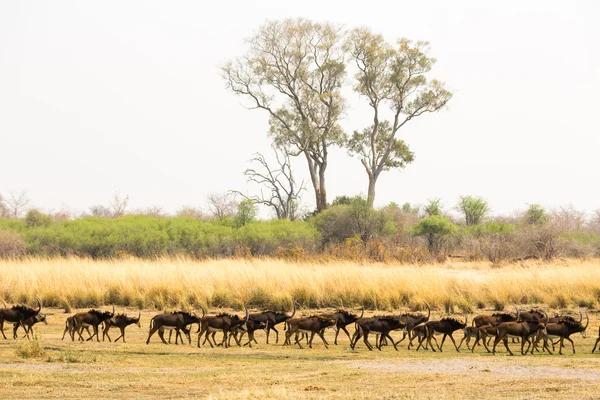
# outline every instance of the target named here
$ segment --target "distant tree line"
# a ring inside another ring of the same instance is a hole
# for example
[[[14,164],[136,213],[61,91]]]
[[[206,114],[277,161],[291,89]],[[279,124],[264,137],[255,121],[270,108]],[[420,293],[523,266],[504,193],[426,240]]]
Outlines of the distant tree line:
[[[423,206],[391,203],[381,208],[373,208],[365,197],[338,196],[323,212],[307,214],[293,221],[286,219],[258,220],[255,201],[229,193],[209,195],[208,210],[186,206],[175,215],[168,215],[154,207],[144,210],[127,210],[128,197],[115,195],[107,206],[94,206],[86,213],[75,215],[66,212],[46,213],[34,208],[16,212],[3,200],[0,204],[0,257],[43,256],[80,256],[97,258],[181,256],[197,258],[270,256],[297,259],[314,259],[327,258],[415,263],[441,261],[450,257],[466,260],[487,260],[493,263],[509,262],[532,258],[547,260],[563,257],[600,257],[600,210],[588,215],[569,206],[548,211],[536,204],[529,205],[525,210],[510,216],[493,216],[486,199],[461,195],[452,209],[445,209],[440,199],[433,199]]]

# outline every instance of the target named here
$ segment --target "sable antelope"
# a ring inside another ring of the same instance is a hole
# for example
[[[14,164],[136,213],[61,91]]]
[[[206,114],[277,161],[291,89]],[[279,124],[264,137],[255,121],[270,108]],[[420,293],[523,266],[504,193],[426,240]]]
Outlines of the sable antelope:
[[[568,320],[561,320],[555,323],[549,323],[545,325],[545,330],[537,337],[536,344],[542,337],[544,340],[544,349],[548,350],[549,354],[552,354],[548,346],[548,339],[559,339],[559,354],[562,355],[562,350],[564,339],[568,340],[572,345],[573,354],[575,354],[574,342],[569,336],[580,331],[584,339],[586,336],[586,330],[589,324],[589,317],[586,311],[586,324],[584,327],[580,322]],[[533,346],[531,351],[533,354]]]
[[[472,326],[479,327],[486,325],[491,325],[495,326],[500,324],[500,323],[516,321],[517,317],[509,313],[494,313],[490,315],[486,314],[477,315],[472,322]],[[517,306],[513,306],[516,310],[517,310]]]
[[[291,315],[288,315],[284,312],[279,312],[267,310],[259,313],[254,313],[249,315],[249,319],[253,320],[253,321],[265,323],[266,327],[266,343],[269,344],[269,335],[271,330],[275,331],[276,337],[276,343],[278,343],[278,339],[279,333],[275,326],[286,321],[291,318],[294,318],[296,311],[296,303],[292,300],[293,307],[293,311]]]
[[[111,327],[116,327],[120,329],[121,335],[115,339],[115,343],[121,338],[123,339],[123,343],[125,343],[125,328],[130,325],[135,324],[141,329],[140,317],[141,319],[141,312],[139,312],[137,318],[129,317],[125,314],[119,314],[113,317],[106,321],[107,322],[105,328],[103,332],[103,340],[105,334],[108,338],[110,343],[111,339],[108,333]]]
[[[0,331],[5,340],[6,338],[4,331],[4,322],[14,323],[18,323],[24,327],[25,327],[25,321],[39,314],[42,307],[42,303],[40,299],[36,296],[36,300],[38,304],[38,309],[36,310],[24,305],[17,305],[10,308],[6,307],[0,310]]]
[[[373,347],[368,340],[368,336],[370,332],[378,333],[381,336],[378,344],[376,342],[376,347],[381,351],[382,342],[384,338],[389,338],[396,350],[398,350],[397,346],[389,334],[391,331],[399,329],[404,329],[406,325],[401,320],[400,316],[385,316],[383,317],[376,317],[358,320],[356,323],[358,327],[354,335],[353,341],[350,348],[354,349],[360,337],[364,335],[363,341],[369,350],[372,351]]]
[[[313,339],[316,333],[321,338],[326,348],[328,348],[328,344],[324,336],[324,330],[328,327],[334,326],[336,322],[334,319],[321,316],[310,316],[310,317],[290,319],[286,320],[288,328],[284,345],[290,343],[290,337],[294,334],[299,332],[308,334],[310,332],[310,338],[308,344],[309,348],[312,348]],[[295,344],[302,348],[300,341],[296,338]]]
[[[334,319],[336,322],[334,326],[335,333],[334,344],[337,345],[337,340],[340,330],[343,330],[347,335],[350,341],[352,340],[350,335],[346,328],[346,326],[357,321],[358,320],[363,318],[364,314],[364,307],[363,305],[360,317],[345,310],[339,309],[332,313],[326,314],[322,314],[323,317],[328,318]]]
[[[254,332],[258,330],[266,330],[267,323],[263,322],[255,321],[250,318],[244,326],[244,324],[238,325],[232,328],[231,334],[229,336],[229,340],[233,337],[239,347],[245,333],[249,334],[248,335],[248,341],[242,345],[252,347],[252,343],[253,341],[258,344],[254,336]],[[214,336],[217,332],[213,332],[212,336],[214,342]]]
[[[598,336],[599,335],[597,339],[596,340],[595,344],[593,348],[592,353],[594,353],[597,347],[600,342],[600,326],[599,328],[599,332]]]
[[[154,333],[159,332],[159,336],[163,343],[167,344],[164,338],[164,330],[176,330],[176,344],[177,342],[177,338],[181,336],[180,330],[186,331],[187,326],[196,323],[200,326],[201,321],[205,314],[204,310],[201,306],[203,312],[202,317],[198,317],[194,314],[182,311],[175,312],[168,314],[159,314],[153,317],[150,322],[150,326],[149,335],[145,344],[149,344],[151,338]],[[191,345],[191,339],[188,334],[188,338]],[[181,338],[182,342],[183,344],[183,338]]]
[[[184,327],[180,329],[180,335],[176,334],[175,343],[176,345],[179,344],[179,339],[181,339],[181,344],[184,344],[183,338],[181,334],[182,333],[184,334],[187,339],[188,337],[188,341],[191,345],[191,327]],[[177,330],[176,329],[175,327],[169,327],[161,326],[158,331],[158,333],[160,337],[164,337],[164,334],[165,330],[169,330],[168,344],[171,344],[171,342],[173,330]]]
[[[77,327],[76,322],[74,316],[71,316],[66,319],[65,324],[65,329],[63,333],[63,336],[61,340],[64,340],[64,338],[67,333],[68,332],[73,342],[75,339],[75,334],[77,331]],[[92,335],[89,329],[89,326],[84,326],[84,328],[87,332],[89,337],[93,336]],[[80,336],[79,340],[83,340],[82,336],[81,338]]]
[[[519,317],[517,318],[516,322],[527,321],[535,321],[547,323],[549,319],[546,313],[538,310],[522,311],[520,311],[517,306],[517,312]]]
[[[579,314],[579,320],[577,320],[573,317],[568,315],[564,315],[556,314],[552,317],[548,318],[548,324],[553,323],[558,323],[564,321],[568,321],[581,324],[583,320],[583,315],[580,309]],[[531,352],[533,355],[533,350],[539,351],[537,347],[538,343],[542,338],[541,332],[539,332],[535,342],[534,343]],[[556,343],[560,342],[560,338],[555,342],[551,341],[553,349]],[[585,334],[586,334],[585,330],[581,332],[583,338],[585,339]],[[564,347],[564,343],[561,341],[561,347]],[[586,318],[589,318],[586,313]]]
[[[480,336],[479,328],[475,326],[466,326],[463,331],[463,337],[460,342],[458,346],[458,349],[460,349],[463,343],[466,339],[466,345],[468,350],[474,351],[476,340],[475,342],[472,349],[469,346],[470,340],[473,338],[478,339]]]
[[[215,347],[210,339],[209,334],[215,332],[223,331],[223,338],[221,343],[224,347],[228,347],[228,343],[227,339],[228,335],[233,328],[239,325],[244,325],[244,329],[247,329],[245,325],[246,325],[249,319],[249,312],[244,304],[245,316],[242,320],[239,316],[225,313],[222,313],[216,316],[203,317],[199,323],[198,336],[198,347],[201,347],[200,341],[203,334],[208,341],[211,347]]]
[[[412,340],[412,331],[414,327],[423,323],[428,322],[431,314],[429,305],[424,302],[425,305],[428,310],[427,316],[421,313],[415,314],[410,313],[406,313],[401,315],[401,320],[406,326],[404,333],[403,331],[403,336],[396,344],[402,342],[408,335],[409,343],[409,350],[410,348],[410,343]]]
[[[431,342],[431,338],[437,333],[439,334],[443,334],[443,337],[441,343],[438,347],[441,353],[443,346],[444,342],[447,336],[451,339],[454,345],[457,352],[460,352],[452,335],[454,331],[465,328],[468,323],[468,313],[465,316],[465,322],[463,323],[453,318],[448,317],[438,321],[428,321],[425,325],[427,329],[427,342],[428,344],[434,352],[436,351]]]
[[[491,352],[488,346],[488,336],[490,339],[497,336],[497,330],[495,325],[487,324],[476,328],[478,331],[475,342],[471,350],[473,353],[475,346],[479,345],[479,341],[481,341],[487,352]]]
[[[47,320],[45,314],[39,314],[30,318],[25,321],[25,325],[23,327],[25,331],[25,335],[23,338],[27,337],[29,340],[29,333],[33,334],[33,326],[38,323],[42,322],[46,325],[48,325]],[[17,340],[18,334],[17,336],[17,331],[20,326],[22,326],[20,322],[13,324],[13,338]]]
[[[88,341],[92,340],[95,335],[97,340],[100,341],[98,333],[98,328],[101,323],[108,320],[114,316],[114,304],[111,311],[113,312],[105,311],[103,312],[98,310],[92,309],[87,312],[79,313],[75,314],[73,317],[77,332],[80,340],[83,340],[82,333],[83,329],[91,326],[94,333],[86,340]]]
[[[424,322],[414,327],[413,328],[412,336],[409,343],[408,350],[412,346],[412,342],[414,339],[418,339],[418,345],[416,351],[419,351],[420,347],[424,347],[424,350],[428,350],[427,340],[427,328]],[[433,338],[435,342],[436,346],[440,347],[434,335]]]
[[[510,355],[514,355],[508,346],[508,337],[521,338],[521,354],[525,355],[530,346],[529,339],[535,336],[540,330],[544,333],[545,331],[545,324],[536,319],[535,320],[516,322],[507,322],[500,324],[496,327],[497,334],[493,348],[492,353],[495,354],[496,347],[499,342],[503,341],[505,347]],[[524,353],[524,346],[526,341],[528,344],[528,348]],[[547,321],[547,314],[545,318]]]

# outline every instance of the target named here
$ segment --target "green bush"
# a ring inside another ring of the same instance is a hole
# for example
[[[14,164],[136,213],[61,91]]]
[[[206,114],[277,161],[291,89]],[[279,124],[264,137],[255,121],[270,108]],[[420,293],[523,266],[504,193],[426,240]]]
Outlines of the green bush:
[[[366,199],[360,196],[349,198],[344,196],[336,199],[341,199],[336,205],[329,208],[316,216],[312,220],[326,242],[342,242],[350,238],[357,236],[364,242],[376,238],[394,235],[397,231],[391,212],[384,210],[375,210],[369,206]]]
[[[447,237],[456,231],[456,226],[447,218],[437,215],[422,218],[413,228],[413,234],[416,236],[421,236],[425,237],[429,251],[435,255],[439,255]]]
[[[40,227],[38,226],[47,227],[52,224],[53,220],[51,216],[44,214],[38,210],[32,209],[27,212],[25,219],[25,225],[28,227]]]

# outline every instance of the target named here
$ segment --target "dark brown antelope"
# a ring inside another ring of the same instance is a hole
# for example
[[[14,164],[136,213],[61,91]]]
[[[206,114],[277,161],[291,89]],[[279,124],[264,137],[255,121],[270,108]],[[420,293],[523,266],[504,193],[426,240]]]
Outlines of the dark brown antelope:
[[[427,329],[427,343],[435,353],[435,348],[431,342],[432,337],[436,334],[443,334],[442,341],[438,347],[441,353],[443,346],[446,337],[449,337],[453,343],[457,352],[461,352],[460,351],[453,337],[453,332],[460,329],[464,329],[468,323],[468,313],[465,316],[465,322],[463,323],[453,318],[448,317],[438,321],[428,321],[425,325]]]
[[[409,341],[409,350],[412,337],[412,331],[414,327],[423,323],[428,322],[431,314],[430,308],[427,303],[424,303],[429,313],[426,316],[421,313],[406,313],[401,315],[401,320],[405,325],[406,327],[403,333],[403,337],[395,344],[397,344],[403,341],[407,336]]]
[[[40,299],[36,296],[36,300],[38,304],[38,309],[36,310],[24,305],[17,305],[10,308],[7,307],[0,309],[0,331],[5,340],[6,338],[4,331],[4,322],[14,323],[12,324],[18,323],[24,327],[25,327],[25,321],[39,314],[42,307],[42,303]]]
[[[26,320],[24,326],[25,334],[23,338],[27,337],[29,340],[29,333],[33,334],[33,326],[38,323],[42,322],[46,325],[48,325],[46,315],[41,313]],[[17,340],[18,334],[17,336],[17,331],[20,326],[22,326],[20,322],[13,324],[13,338]]]
[[[428,350],[427,340],[427,328],[424,322],[414,327],[413,328],[412,336],[409,343],[408,350],[412,345],[413,340],[418,339],[418,345],[415,351],[419,351],[422,346],[424,350]],[[434,335],[433,339],[436,345],[436,346],[440,347]]]
[[[547,323],[549,319],[546,313],[538,310],[522,311],[520,311],[517,306],[517,312],[519,316],[519,318],[517,318],[516,322],[527,321],[535,321]]]
[[[587,321],[585,326],[578,322],[567,319],[552,323],[545,324],[545,330],[537,337],[536,344],[542,337],[544,341],[544,348],[549,352],[547,353],[552,354],[548,346],[548,340],[559,339],[559,354],[562,355],[562,349],[564,346],[563,342],[566,338],[572,345],[573,354],[575,354],[575,348],[574,343],[570,336],[575,333],[581,333],[584,339],[586,336],[586,330],[589,324],[589,317],[586,311],[586,317]],[[531,352],[533,354],[533,345]]]
[[[488,339],[495,338],[497,335],[496,325],[487,324],[489,325],[484,325],[477,328],[478,330],[478,335],[476,336],[476,340],[473,346],[472,351],[473,353],[474,349],[479,343],[481,341],[487,352],[490,353],[488,345]]]
[[[95,335],[97,340],[100,341],[98,328],[101,323],[113,317],[114,315],[114,304],[111,312],[107,311],[103,312],[98,310],[92,309],[87,312],[78,313],[73,316],[76,328],[76,330],[80,340],[84,340],[82,334],[84,328],[92,327],[94,333],[86,340],[88,341],[92,340]]]
[[[517,317],[515,315],[508,313],[494,313],[490,315],[486,314],[477,315],[472,321],[472,325],[476,327],[480,327],[486,325],[491,325],[495,326],[501,323],[508,322],[517,321]],[[519,314],[517,306],[512,306],[517,310],[517,315]]]
[[[372,332],[380,335],[379,343],[376,343],[376,347],[381,351],[381,347],[383,339],[386,338],[390,340],[397,352],[398,350],[397,345],[390,336],[389,332],[399,329],[404,329],[406,325],[402,321],[400,316],[385,316],[381,317],[376,317],[364,319],[360,319],[356,322],[357,328],[353,338],[353,342],[351,344],[351,348],[354,349],[361,336],[363,336],[363,340],[367,348],[371,351],[373,350],[373,346],[368,342],[368,335]]]
[[[273,311],[268,310],[258,313],[254,313],[249,315],[249,319],[258,322],[263,322],[266,326],[266,343],[269,344],[269,335],[271,330],[275,331],[276,337],[276,343],[278,343],[278,339],[279,333],[275,326],[288,320],[296,315],[296,303],[292,300],[293,307],[293,311],[291,315],[287,315],[287,314],[283,312]]]
[[[125,314],[119,314],[106,321],[107,323],[103,332],[103,339],[105,334],[108,338],[109,342],[111,341],[108,331],[113,327],[119,328],[121,335],[115,339],[115,343],[121,338],[123,339],[123,343],[125,343],[125,328],[130,325],[135,324],[141,328],[140,317],[141,319],[141,312],[139,312],[137,318],[129,317]]]
[[[200,326],[201,321],[205,314],[204,308],[201,307],[203,313],[201,317],[197,317],[195,314],[182,311],[175,312],[168,314],[159,314],[153,317],[150,322],[150,329],[146,344],[149,344],[152,335],[158,331],[160,338],[165,345],[167,343],[164,338],[164,330],[176,330],[176,343],[178,336],[181,338],[183,344],[183,339],[180,331],[186,331],[188,325],[196,323]],[[191,339],[188,334],[188,338],[191,345]]]
[[[466,326],[463,331],[463,337],[460,342],[458,346],[459,350],[464,342],[466,342],[467,349],[472,351],[473,353],[477,342],[477,340],[480,336],[480,332],[478,327],[474,326]],[[470,340],[474,338],[475,340],[472,350],[469,346]]]
[[[340,330],[344,331],[348,337],[349,340],[352,340],[350,335],[346,327],[351,324],[356,322],[358,320],[363,318],[364,314],[364,305],[361,310],[361,314],[362,315],[358,316],[347,311],[339,309],[335,312],[330,314],[323,314],[322,316],[326,318],[333,318],[336,322],[334,326],[335,332],[334,344],[337,345],[337,341]]]
[[[595,344],[593,348],[592,353],[594,353],[597,347],[600,342],[600,326],[599,329],[598,338],[596,340]]]
[[[308,343],[309,348],[312,348],[312,344],[315,334],[321,338],[326,348],[328,348],[328,344],[324,336],[324,331],[326,328],[334,326],[336,322],[334,319],[321,316],[309,316],[311,317],[289,319],[286,321],[288,329],[287,330],[284,345],[290,343],[290,337],[298,332],[307,334],[311,334]],[[295,343],[301,348],[300,340],[296,339]]]
[[[244,304],[245,316],[243,319],[238,316],[225,313],[222,313],[216,316],[204,316],[199,324],[198,337],[198,347],[201,347],[201,336],[204,334],[211,347],[214,347],[209,335],[214,332],[223,332],[223,338],[220,344],[228,348],[228,335],[233,328],[239,325],[246,325],[249,319],[249,312]],[[243,328],[247,330],[246,326]]]
[[[495,354],[496,347],[499,342],[503,341],[505,347],[510,355],[514,355],[508,346],[508,338],[512,337],[521,339],[521,354],[525,355],[531,344],[529,340],[535,336],[540,330],[545,333],[545,324],[536,319],[535,320],[516,322],[507,322],[500,324],[496,327],[497,334],[493,348],[492,353]],[[528,348],[524,352],[524,348],[526,341],[528,344]]]
[[[576,320],[574,317],[567,315],[556,314],[552,317],[548,318],[548,323],[557,323],[563,321],[577,322],[581,324],[583,320],[583,315],[580,309],[579,311],[579,320]],[[543,339],[541,333],[538,333],[538,336],[535,341],[531,350],[533,355],[533,350],[539,351],[538,346],[539,340]],[[560,338],[553,342],[550,338],[552,345],[554,351],[556,343],[560,342]],[[583,338],[585,339],[585,330],[582,333]],[[587,311],[586,316],[587,318]],[[563,346],[564,348],[564,341]]]
[[[191,326],[187,327],[184,327],[179,330],[179,335],[176,334],[175,343],[177,346],[179,343],[180,340],[182,345],[184,343],[182,333],[187,338],[189,343],[191,344]],[[173,327],[169,327],[161,326],[158,331],[159,337],[164,337],[164,333],[167,329],[169,331],[168,344],[171,344],[173,330],[177,329]]]
[[[65,324],[65,329],[63,333],[63,336],[61,340],[64,340],[65,336],[68,332],[73,342],[75,339],[75,334],[77,331],[77,327],[76,322],[74,316],[71,316],[66,319]],[[85,326],[84,328],[87,332],[89,337],[93,336],[92,335],[89,329],[89,326]],[[80,336],[79,340],[83,340],[82,336],[81,338]]]
[[[263,322],[256,321],[249,319],[245,325],[243,324],[233,327],[230,333],[229,338],[229,342],[232,337],[236,342],[239,347],[243,338],[244,334],[248,333],[248,341],[242,345],[252,347],[253,340],[257,345],[258,343],[254,336],[254,332],[258,330],[266,330],[267,323]],[[213,332],[212,336],[213,342],[216,332]]]

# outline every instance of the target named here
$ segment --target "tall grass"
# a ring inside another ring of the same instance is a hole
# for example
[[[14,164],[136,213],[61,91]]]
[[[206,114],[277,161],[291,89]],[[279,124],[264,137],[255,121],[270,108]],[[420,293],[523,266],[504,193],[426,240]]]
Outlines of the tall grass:
[[[484,263],[454,263],[426,266],[411,266],[334,262],[324,265],[268,259],[229,259],[202,261],[179,258],[107,260],[72,258],[38,259],[0,260],[0,297],[10,303],[33,301],[34,296],[40,296],[46,306],[73,307],[96,307],[110,304],[159,309],[173,307],[195,308],[199,306],[240,308],[243,303],[256,307],[290,309],[292,298],[304,307],[364,307],[374,309],[420,308],[423,301],[440,310],[463,311],[486,307],[501,309],[512,304],[545,304],[552,307],[595,306],[600,295],[600,270],[598,261],[570,261],[550,263],[530,262],[496,268]]]

